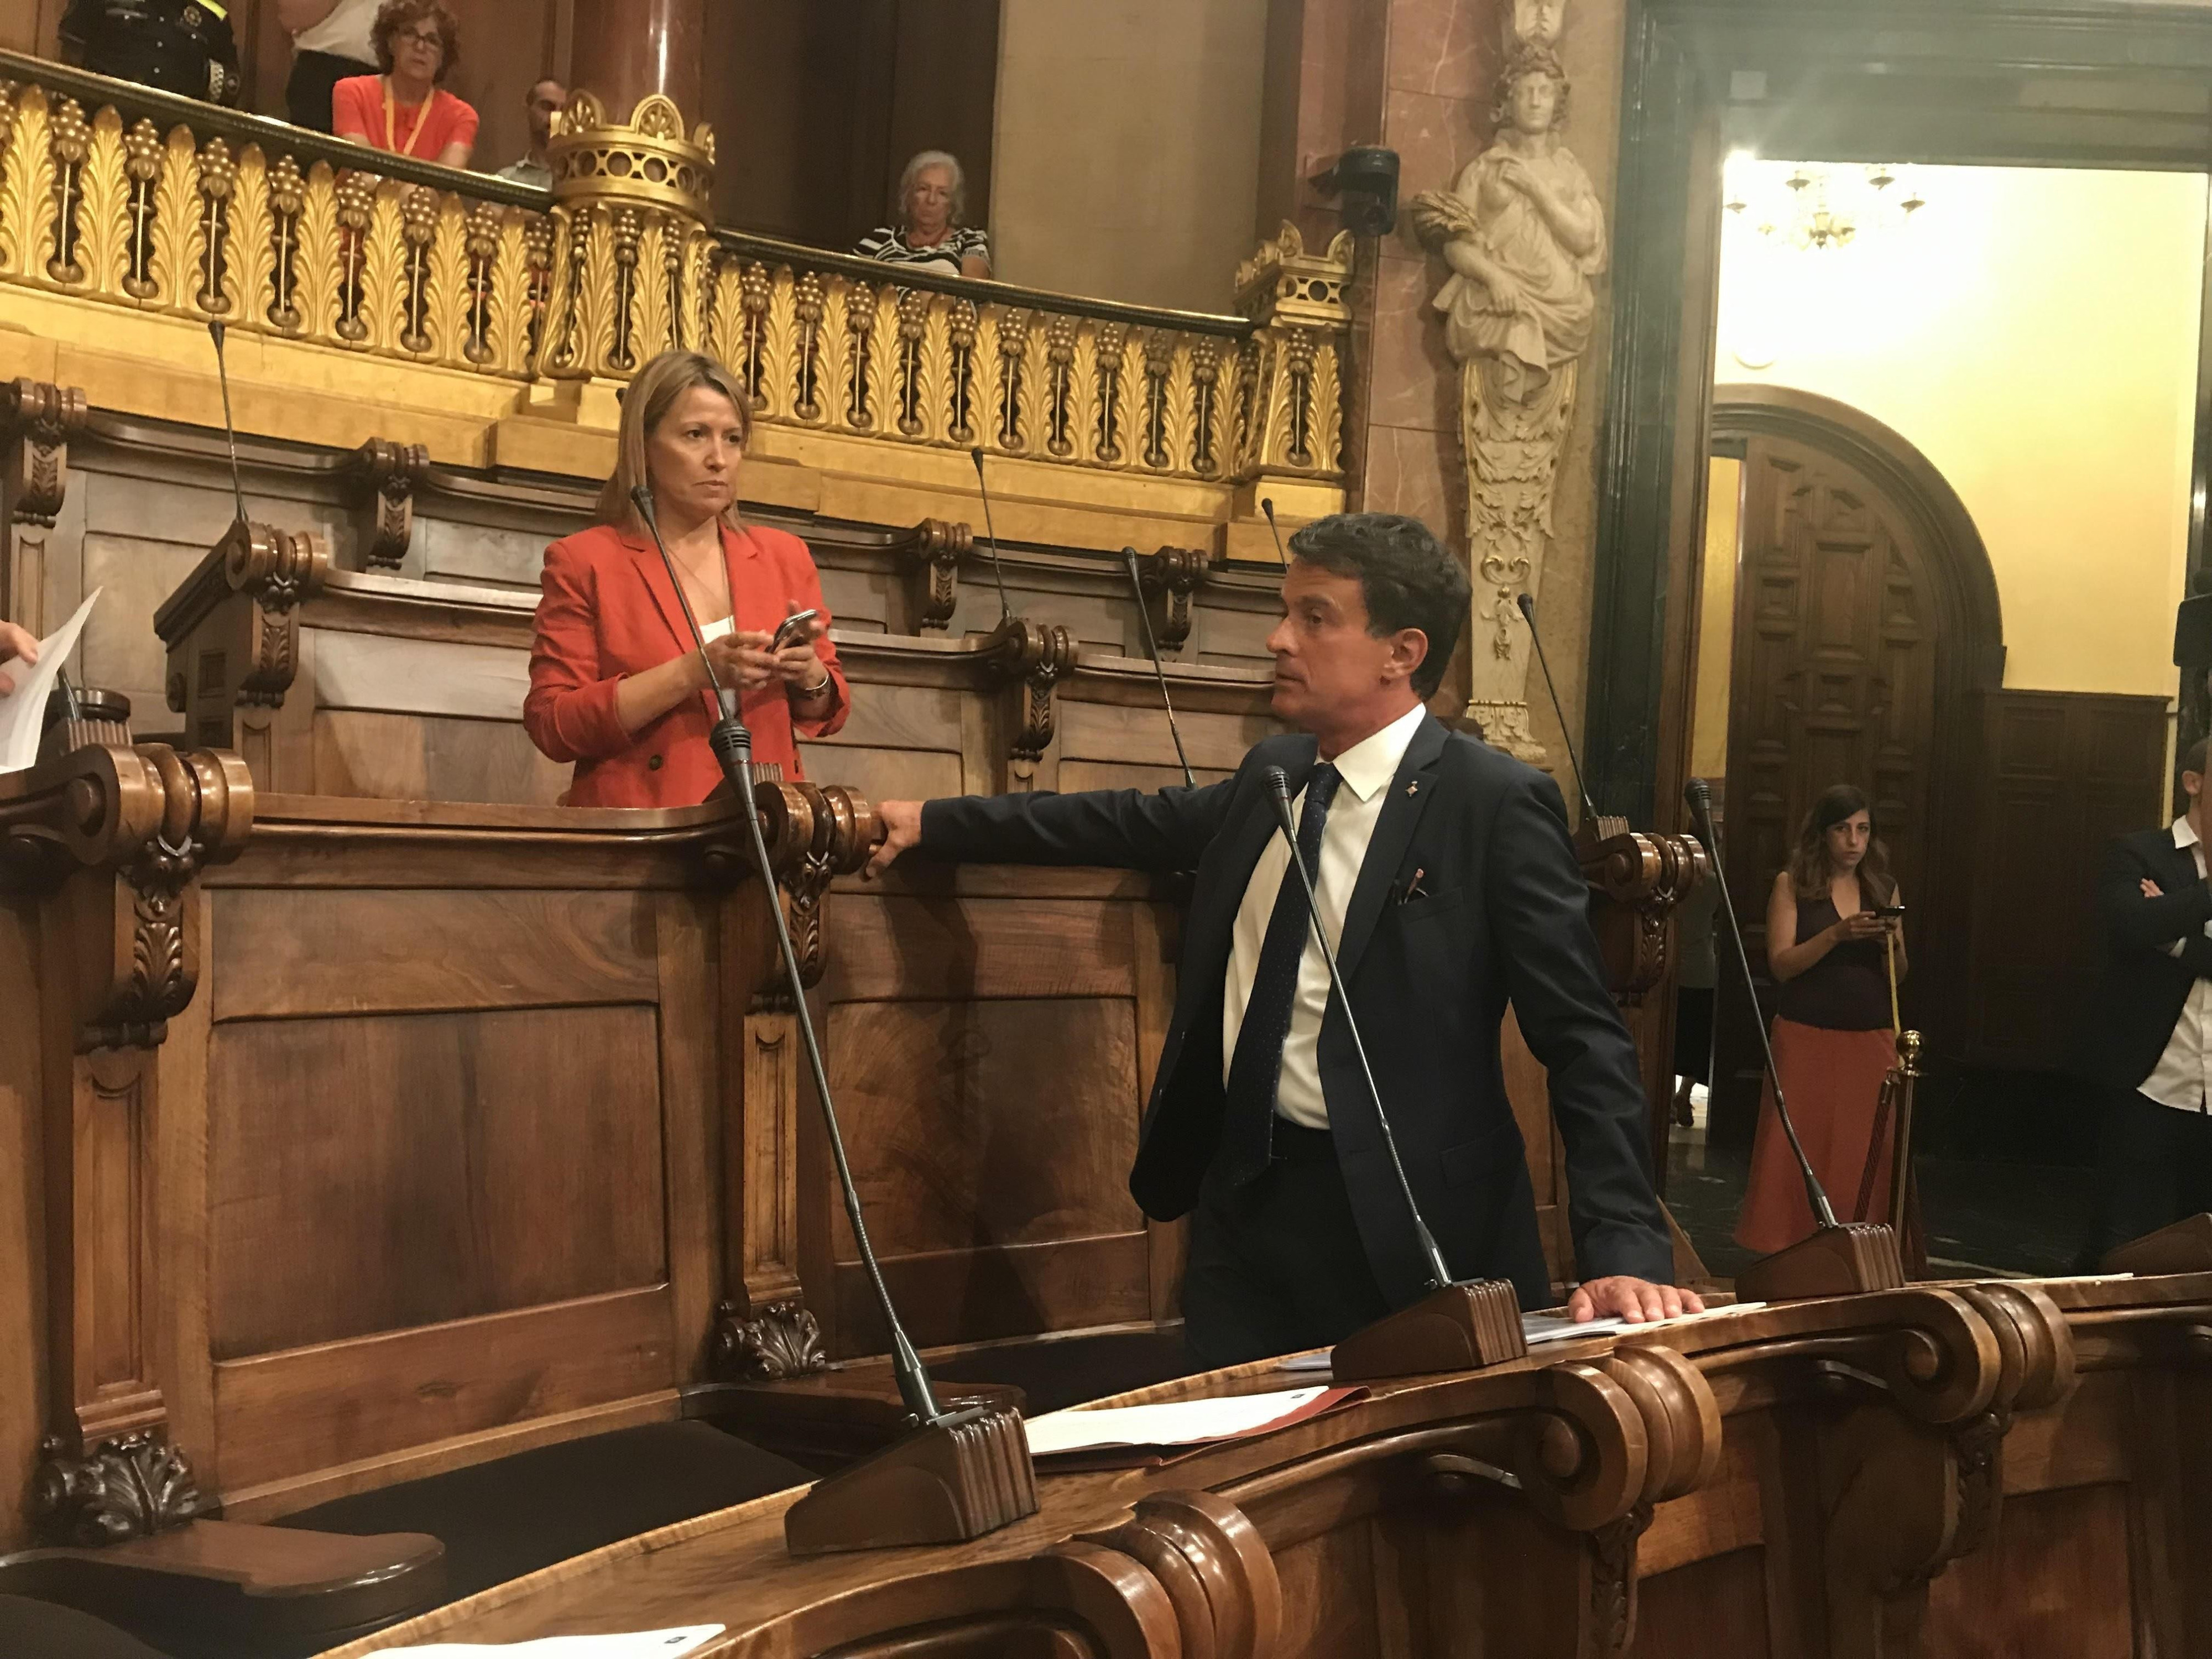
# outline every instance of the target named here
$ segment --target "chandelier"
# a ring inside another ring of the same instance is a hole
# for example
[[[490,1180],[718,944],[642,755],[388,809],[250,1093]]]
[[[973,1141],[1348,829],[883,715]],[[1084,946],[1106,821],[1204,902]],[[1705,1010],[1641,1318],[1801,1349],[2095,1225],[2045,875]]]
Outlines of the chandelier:
[[[1833,164],[1761,161],[1746,155],[1730,156],[1725,171],[1723,207],[1735,222],[1776,245],[1812,251],[1843,248],[1873,232],[1900,229],[1911,224],[1927,202],[1905,167],[1890,163]]]

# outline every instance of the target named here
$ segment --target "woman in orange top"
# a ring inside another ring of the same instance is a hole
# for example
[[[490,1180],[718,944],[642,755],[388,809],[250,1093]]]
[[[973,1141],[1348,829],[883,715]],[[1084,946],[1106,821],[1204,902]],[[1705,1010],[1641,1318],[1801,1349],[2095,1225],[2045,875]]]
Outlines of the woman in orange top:
[[[370,37],[382,74],[340,79],[332,91],[332,130],[337,137],[384,151],[464,169],[470,164],[478,126],[478,114],[468,103],[438,86],[459,61],[458,30],[454,17],[439,0],[386,0],[376,15]]]
[[[752,733],[755,763],[780,764],[787,780],[801,776],[796,738],[827,736],[844,725],[850,692],[831,643],[817,574],[804,543],[787,532],[740,524],[735,512],[737,469],[750,434],[750,407],[741,389],[720,362],[696,352],[664,353],[637,374],[623,399],[617,468],[600,496],[600,525],[551,544],[545,556],[524,720],[533,743],[551,759],[576,763],[568,805],[653,807],[699,804],[722,779],[707,739],[715,714],[706,663],[692,644],[678,593],[630,496],[637,483],[650,483],[659,523],[720,684],[740,689],[740,714]],[[800,641],[771,652],[774,634],[785,617],[809,609],[818,612]]]

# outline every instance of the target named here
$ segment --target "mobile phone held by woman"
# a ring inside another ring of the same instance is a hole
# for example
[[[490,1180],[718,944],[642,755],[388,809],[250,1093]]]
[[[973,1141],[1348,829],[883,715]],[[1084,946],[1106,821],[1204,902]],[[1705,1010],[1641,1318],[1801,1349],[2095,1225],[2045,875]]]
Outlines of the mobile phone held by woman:
[[[803,642],[809,625],[819,616],[818,610],[810,608],[787,616],[779,626],[773,637],[770,648],[772,653],[779,653],[788,646]]]

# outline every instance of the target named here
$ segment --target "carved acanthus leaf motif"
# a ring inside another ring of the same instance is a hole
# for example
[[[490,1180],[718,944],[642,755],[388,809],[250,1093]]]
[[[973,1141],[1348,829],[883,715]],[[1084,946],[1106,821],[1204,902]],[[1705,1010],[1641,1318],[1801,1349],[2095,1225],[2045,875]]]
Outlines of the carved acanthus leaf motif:
[[[60,511],[65,496],[68,439],[83,430],[89,410],[83,390],[21,379],[0,386],[0,434],[13,441],[4,488],[14,523],[51,527]]]
[[[826,1370],[828,1364],[820,1328],[814,1315],[796,1300],[772,1303],[756,1316],[747,1317],[736,1304],[725,1302],[718,1308],[712,1355],[714,1370],[722,1380],[734,1382],[775,1381]]]
[[[957,605],[959,566],[973,550],[973,532],[965,522],[927,518],[892,546],[907,566],[914,593],[914,609],[919,632],[933,632],[946,629]]]
[[[1188,638],[1192,622],[1192,594],[1207,579],[1209,568],[1208,556],[1199,550],[1164,546],[1139,559],[1139,584],[1146,599],[1156,642],[1163,653],[1179,649]]]
[[[184,1453],[152,1431],[141,1431],[97,1442],[84,1456],[72,1456],[59,1437],[45,1438],[33,1483],[33,1511],[38,1532],[53,1544],[98,1547],[158,1534],[191,1522],[204,1506],[193,1472]]]
[[[402,563],[410,544],[414,495],[428,481],[429,457],[424,445],[404,445],[381,439],[370,439],[349,457],[346,471],[356,489],[355,503],[361,509],[360,538],[364,567],[398,568]]]
[[[1018,617],[1006,617],[983,643],[981,652],[1003,678],[1014,684],[1017,700],[1009,754],[1018,768],[1035,765],[1052,741],[1055,719],[1054,689],[1058,680],[1075,666],[1074,639],[1064,626],[1039,624]]]

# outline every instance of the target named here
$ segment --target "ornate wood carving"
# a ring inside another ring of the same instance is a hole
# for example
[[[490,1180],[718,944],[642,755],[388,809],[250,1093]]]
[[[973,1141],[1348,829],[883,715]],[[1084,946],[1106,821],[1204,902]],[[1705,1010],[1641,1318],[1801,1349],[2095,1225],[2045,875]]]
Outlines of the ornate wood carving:
[[[237,741],[235,711],[241,708],[280,708],[297,672],[300,604],[321,592],[330,565],[329,546],[319,534],[295,534],[262,524],[235,524],[155,614],[155,629],[169,650],[167,696],[172,711],[186,715],[186,730],[194,743],[228,747]]]
[[[162,1437],[149,1431],[100,1439],[82,1456],[71,1455],[63,1437],[49,1437],[42,1442],[31,1503],[37,1530],[50,1544],[96,1548],[155,1534],[189,1523],[203,1510],[203,1501],[189,1460]]]
[[[427,483],[429,465],[428,450],[420,444],[402,444],[382,439],[370,439],[350,456],[345,475],[354,487],[362,556],[365,568],[398,568],[410,545],[414,494]]]
[[[1614,820],[1601,820],[1594,836],[1584,836],[1578,847],[1583,870],[1595,893],[1610,902],[1592,905],[1592,918],[1617,1000],[1627,1008],[1640,1005],[1647,993],[1665,981],[1669,964],[1668,917],[1709,872],[1704,847],[1691,836],[1627,832],[1625,826],[1613,830]]]
[[[957,605],[959,565],[973,550],[973,536],[969,524],[926,518],[904,537],[891,544],[908,568],[915,631],[920,634],[946,630]]]
[[[981,651],[994,668],[1012,686],[1011,728],[1007,739],[1012,789],[1026,790],[1033,786],[1036,764],[1053,739],[1055,715],[1054,689],[1059,680],[1074,668],[1076,653],[1073,637],[1064,625],[1036,623],[1020,617],[1006,617],[982,643]]]
[[[1192,622],[1192,593],[1206,580],[1209,568],[1208,555],[1200,550],[1163,546],[1149,556],[1139,556],[1139,586],[1146,597],[1154,635],[1163,653],[1178,649],[1188,641]]]
[[[0,386],[0,616],[40,635],[46,630],[44,599],[46,535],[62,509],[65,497],[68,440],[82,429],[88,416],[87,399],[82,389],[21,379]]]
[[[718,1308],[711,1354],[713,1371],[721,1380],[733,1382],[775,1381],[827,1370],[828,1363],[820,1327],[814,1315],[794,1299],[771,1303],[757,1316],[748,1318],[738,1303],[724,1302]]]
[[[1239,1508],[1216,1492],[1181,1489],[1158,1493],[1139,1500],[1129,1521],[1110,1529],[1081,1535],[1079,1543],[1117,1552],[1133,1559],[1163,1592],[1173,1611],[1182,1654],[1212,1654],[1218,1659],[1262,1659],[1276,1651],[1283,1621],[1283,1596],[1273,1557],[1258,1530]]]

